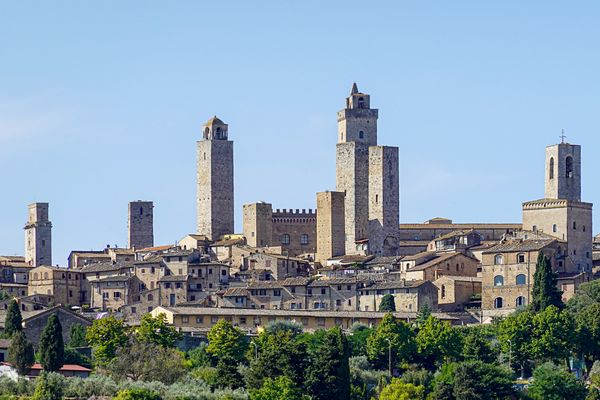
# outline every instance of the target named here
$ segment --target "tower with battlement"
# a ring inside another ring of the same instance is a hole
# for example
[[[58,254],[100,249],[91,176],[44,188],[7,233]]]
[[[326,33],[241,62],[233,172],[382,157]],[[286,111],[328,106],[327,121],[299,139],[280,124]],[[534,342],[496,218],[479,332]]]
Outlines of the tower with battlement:
[[[212,240],[217,240],[226,234],[234,233],[234,177],[233,154],[233,141],[228,140],[228,125],[215,116],[206,122],[203,128],[203,139],[197,142],[197,158],[198,162],[197,175],[197,233],[206,236]]]
[[[52,236],[51,234],[52,224],[49,220],[49,203],[33,203],[28,206],[28,220],[25,226],[25,261],[35,267],[43,265],[52,266]]]
[[[592,264],[592,203],[581,202],[581,146],[563,142],[546,148],[545,180],[545,194],[543,199],[531,201],[523,203],[523,229],[550,235],[567,242],[568,253],[563,255],[563,259],[559,263],[559,273],[591,272]]]
[[[154,246],[153,229],[153,201],[138,201],[129,202],[128,209],[128,247],[131,249],[140,249]]]

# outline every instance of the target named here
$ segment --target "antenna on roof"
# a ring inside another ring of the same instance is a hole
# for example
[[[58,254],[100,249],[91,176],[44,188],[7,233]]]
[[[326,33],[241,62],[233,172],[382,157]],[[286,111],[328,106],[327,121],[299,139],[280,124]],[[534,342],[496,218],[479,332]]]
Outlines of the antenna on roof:
[[[565,143],[565,139],[566,137],[564,133],[564,129],[562,129],[561,132],[561,137],[560,135],[561,141],[562,145],[563,144]]]

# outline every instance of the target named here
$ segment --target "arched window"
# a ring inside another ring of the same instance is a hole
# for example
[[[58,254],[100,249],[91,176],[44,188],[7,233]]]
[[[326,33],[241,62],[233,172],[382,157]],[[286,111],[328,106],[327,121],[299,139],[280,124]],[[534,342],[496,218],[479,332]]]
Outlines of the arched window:
[[[210,130],[207,126],[204,131],[204,139],[208,139],[209,137]]]
[[[363,139],[364,137],[364,133],[363,131],[359,131],[359,139]]]
[[[549,179],[554,179],[554,158],[552,157],[550,158],[549,167]]]
[[[553,225],[552,229],[555,234],[558,230],[557,225],[557,224],[553,224]]]
[[[141,206],[139,211],[140,213],[140,215],[143,215],[143,209]]]
[[[573,176],[573,160],[571,156],[568,156],[566,159],[566,167],[565,169],[567,178],[572,178]]]
[[[44,275],[44,279],[46,279],[47,281],[48,277],[48,272],[44,272],[43,275]]]
[[[520,274],[516,276],[516,285],[525,285],[526,283],[526,276],[524,274]]]
[[[38,279],[38,275],[37,272],[35,273],[33,273],[33,279],[36,280]]]
[[[515,304],[516,308],[520,308],[525,307],[526,303],[526,300],[524,296],[518,296],[515,301]]]
[[[444,299],[446,298],[446,289],[445,285],[442,285],[441,288],[441,298]]]
[[[494,286],[503,286],[504,282],[504,280],[503,276],[499,275],[496,275],[494,278]]]
[[[496,254],[494,258],[494,263],[497,265],[502,265],[503,263],[503,255],[501,254]]]
[[[503,299],[500,297],[494,299],[494,308],[499,309],[503,307]]]
[[[364,99],[363,97],[359,97],[358,100],[358,108],[360,108],[360,109],[364,108]]]
[[[289,245],[290,243],[290,235],[288,234],[283,234],[281,237],[281,243],[285,245]]]
[[[153,301],[153,294],[148,294],[147,296],[147,300],[149,301]]]
[[[300,239],[300,244],[303,245],[307,245],[309,242],[309,238],[308,234],[301,234]]]

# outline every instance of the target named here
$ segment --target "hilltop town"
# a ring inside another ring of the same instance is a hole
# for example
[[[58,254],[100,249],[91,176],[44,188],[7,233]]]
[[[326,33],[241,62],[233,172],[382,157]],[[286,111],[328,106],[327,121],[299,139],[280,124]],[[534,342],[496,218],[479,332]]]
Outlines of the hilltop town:
[[[595,252],[592,228],[592,204],[581,201],[581,146],[563,142],[546,147],[545,192],[541,199],[524,202],[521,223],[457,223],[439,216],[422,223],[401,224],[399,220],[399,178],[398,147],[379,145],[377,138],[378,109],[371,107],[371,98],[354,84],[342,110],[337,113],[336,188],[315,194],[316,209],[275,208],[268,201],[243,205],[243,233],[234,233],[234,197],[233,142],[229,135],[229,126],[215,115],[204,124],[197,146],[197,230],[170,246],[154,243],[153,201],[131,201],[128,206],[128,246],[124,248],[109,247],[95,251],[71,250],[66,266],[52,259],[52,225],[48,203],[30,203],[25,228],[25,256],[0,256],[0,289],[17,298],[22,310],[32,317],[58,305],[79,317],[111,312],[134,325],[144,313],[166,313],[169,322],[188,335],[206,332],[221,318],[251,333],[271,321],[293,319],[311,330],[339,326],[347,330],[356,321],[374,325],[383,317],[379,308],[384,295],[393,295],[397,317],[410,321],[423,306],[433,310],[440,318],[456,323],[483,323],[529,305],[538,254],[544,254],[550,259],[565,301],[575,294],[580,284],[594,279],[600,252]]]

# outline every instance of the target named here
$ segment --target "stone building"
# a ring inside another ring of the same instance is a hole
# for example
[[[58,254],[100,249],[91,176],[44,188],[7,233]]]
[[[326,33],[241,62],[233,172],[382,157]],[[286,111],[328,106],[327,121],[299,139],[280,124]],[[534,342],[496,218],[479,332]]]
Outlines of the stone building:
[[[197,177],[197,234],[206,236],[211,240],[219,240],[224,234],[230,234],[234,232],[234,176],[233,153],[233,141],[228,140],[228,125],[215,116],[206,122],[203,128],[203,140],[197,141],[197,158],[198,162]]]
[[[547,234],[567,242],[568,252],[565,263],[570,272],[584,272],[591,275],[592,265],[592,203],[581,202],[581,146],[563,143],[546,147],[545,186],[545,197],[542,199],[523,203],[523,229]]]
[[[350,95],[346,100],[346,107],[337,113],[338,129],[338,142],[336,148],[336,190],[345,194],[345,254],[356,254],[363,249],[356,245],[368,239],[369,252],[378,255],[394,255],[397,251],[399,215],[399,193],[398,148],[377,146],[377,128],[378,110],[370,108],[370,95],[358,91],[356,84],[354,84]]]
[[[449,312],[462,311],[467,305],[473,301],[474,296],[481,296],[482,290],[482,277],[477,277],[444,275],[433,282],[438,289],[438,309]]]
[[[28,220],[25,226],[25,261],[31,265],[35,266],[48,265],[52,265],[52,249],[51,234],[52,224],[49,220],[49,203],[33,203],[28,206]]]
[[[530,302],[531,293],[538,255],[542,253],[549,258],[553,270],[559,274],[567,273],[567,267],[565,263],[566,243],[548,236],[525,231],[515,237],[511,237],[499,244],[483,252],[482,281],[482,309],[495,312],[489,315],[496,314],[501,315],[512,311],[516,309],[526,307]]]
[[[453,252],[431,253],[427,252],[418,254],[414,256],[405,257],[401,262],[402,267],[401,271],[406,280],[424,280],[433,281],[444,275],[467,276],[476,277],[480,266],[479,261],[460,252]]]
[[[399,281],[373,282],[366,286],[359,289],[359,310],[364,311],[378,311],[383,297],[387,294],[391,294],[394,298],[396,309],[398,311],[416,312],[426,304],[433,310],[437,310],[437,303],[438,297],[437,288],[431,281],[415,280],[403,280]]]
[[[317,240],[315,260],[324,264],[326,260],[335,257],[345,255],[345,249],[344,226],[345,222],[344,203],[344,192],[325,191],[317,193]]]
[[[29,295],[37,294],[50,295],[54,297],[55,304],[78,306],[89,303],[90,295],[89,291],[85,289],[86,285],[84,281],[82,272],[59,267],[41,266],[32,269],[29,273],[28,292]]]
[[[317,217],[315,211],[311,209],[286,209],[273,211],[271,204],[263,202],[246,204],[243,207],[243,223],[244,235],[249,246],[258,248],[280,246],[282,254],[293,256],[304,254],[314,254],[316,250],[317,237],[316,226]]]
[[[128,209],[128,247],[131,249],[140,249],[154,246],[153,227],[153,210],[154,206],[152,201],[139,201],[130,202]]]

